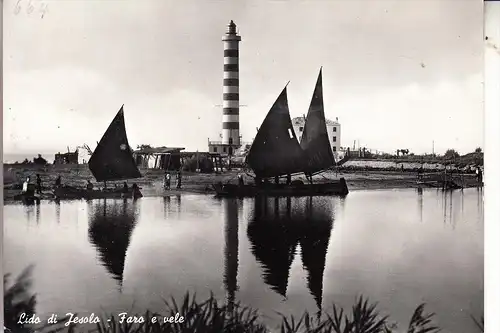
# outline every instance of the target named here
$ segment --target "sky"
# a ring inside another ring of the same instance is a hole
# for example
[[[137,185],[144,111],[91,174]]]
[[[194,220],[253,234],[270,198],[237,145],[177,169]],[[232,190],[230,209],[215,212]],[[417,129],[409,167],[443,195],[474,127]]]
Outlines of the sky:
[[[190,151],[208,151],[208,139],[218,140],[222,127],[222,103],[223,47],[221,39],[230,20],[234,20],[242,37],[240,45],[240,105],[240,127],[243,142],[250,142],[274,101],[287,82],[291,117],[307,113],[319,69],[323,65],[324,104],[327,118],[338,119],[341,125],[341,145],[352,147],[355,140],[364,147],[390,152],[403,147],[415,153],[431,152],[433,143],[438,154],[451,147],[464,154],[483,145],[483,5],[481,0],[410,0],[380,1],[376,0],[244,1],[191,0],[171,1],[108,0],[104,1],[70,0],[32,0],[33,10],[29,10],[29,0],[4,0],[4,129],[3,136],[4,154],[51,153],[86,144],[94,148],[118,110],[124,104],[127,133],[132,148],[142,144],[183,147]]]

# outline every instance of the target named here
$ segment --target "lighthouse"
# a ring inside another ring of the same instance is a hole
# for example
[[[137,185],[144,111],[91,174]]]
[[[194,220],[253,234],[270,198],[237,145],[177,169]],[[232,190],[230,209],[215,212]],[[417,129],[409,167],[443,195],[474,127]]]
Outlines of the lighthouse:
[[[226,34],[222,38],[224,49],[223,87],[223,100],[222,139],[222,145],[227,146],[229,155],[232,155],[234,149],[240,147],[239,115],[239,45],[241,38],[237,33],[235,23],[231,20],[228,25]]]

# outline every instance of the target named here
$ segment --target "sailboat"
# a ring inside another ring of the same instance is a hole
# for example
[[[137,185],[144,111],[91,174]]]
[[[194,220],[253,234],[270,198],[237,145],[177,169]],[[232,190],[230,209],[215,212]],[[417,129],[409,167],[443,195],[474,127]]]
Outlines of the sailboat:
[[[344,178],[330,182],[313,184],[312,175],[326,171],[336,164],[328,137],[324,112],[322,88],[322,71],[320,71],[306,120],[304,132],[300,144],[298,141],[292,125],[288,104],[286,85],[269,111],[258,132],[246,158],[246,162],[255,174],[255,184],[214,184],[213,186],[218,196],[236,197],[251,197],[260,195],[275,196],[303,196],[326,195],[348,195],[348,188]],[[301,181],[296,181],[284,184],[279,184],[279,178],[304,173],[310,182],[306,185]],[[276,179],[274,184],[269,182],[270,177]]]
[[[123,105],[120,109],[99,142],[88,163],[91,173],[98,182],[104,182],[104,189],[86,189],[67,186],[59,186],[54,189],[54,194],[56,198],[63,199],[71,199],[84,198],[88,199],[111,198],[135,198],[142,197],[139,188],[135,185],[130,189],[122,187],[111,189],[107,188],[106,183],[109,181],[114,181],[134,179],[142,177],[133,157],[132,150],[129,145],[126,132]]]

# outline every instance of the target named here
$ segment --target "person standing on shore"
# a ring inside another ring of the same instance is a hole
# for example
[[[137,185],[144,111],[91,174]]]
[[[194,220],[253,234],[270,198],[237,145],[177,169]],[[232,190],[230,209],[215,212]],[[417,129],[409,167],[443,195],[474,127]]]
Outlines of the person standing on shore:
[[[22,193],[27,193],[28,191],[28,189],[30,181],[30,177],[28,176],[26,180],[23,182]]]
[[[421,180],[423,179],[423,166],[422,164],[418,170],[418,179]]]
[[[60,187],[61,185],[61,177],[60,175],[56,178],[55,185],[56,187]]]
[[[181,183],[182,179],[181,172],[180,169],[177,173],[177,184],[176,188],[179,189],[181,189]]]
[[[171,177],[169,172],[166,171],[164,177],[164,189],[166,190],[170,190]]]
[[[42,187],[41,182],[42,184],[41,178],[39,174],[36,174],[36,182],[37,186],[36,190],[38,194],[41,194],[42,192]]]
[[[137,184],[135,183],[133,183],[132,188],[132,193],[133,199],[138,199],[142,197],[143,196]]]

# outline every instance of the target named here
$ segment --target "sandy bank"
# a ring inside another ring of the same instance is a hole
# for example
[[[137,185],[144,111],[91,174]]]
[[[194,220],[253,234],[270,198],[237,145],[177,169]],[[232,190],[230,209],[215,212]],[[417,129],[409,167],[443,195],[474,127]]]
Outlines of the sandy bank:
[[[61,175],[63,185],[78,186],[84,186],[87,180],[94,180],[86,165],[60,166],[51,165],[44,167],[16,165],[4,165],[4,200],[9,201],[20,191],[23,180],[30,175],[33,182],[36,174],[40,174],[45,192],[49,193],[58,175]],[[163,190],[162,182],[164,173],[160,170],[145,169],[141,171],[143,177],[129,182],[129,184],[136,182],[142,189],[144,196],[155,196],[176,195],[184,193],[194,193],[213,194],[212,184],[219,182],[231,182],[236,183],[239,171],[233,171],[217,174],[183,173],[182,180],[182,189],[178,190],[174,188],[168,191]],[[328,172],[314,177],[315,182],[320,183],[341,177],[345,177],[350,191],[365,189],[384,189],[415,188],[420,187],[417,183],[417,172],[407,171],[354,171],[334,173]],[[460,177],[466,187],[474,187],[478,185],[474,175],[464,175]],[[110,182],[107,186],[121,186],[122,182]],[[252,177],[244,174],[245,182],[252,182]],[[172,176],[172,187],[175,187],[175,176]],[[305,177],[299,176],[293,178],[305,181]]]

